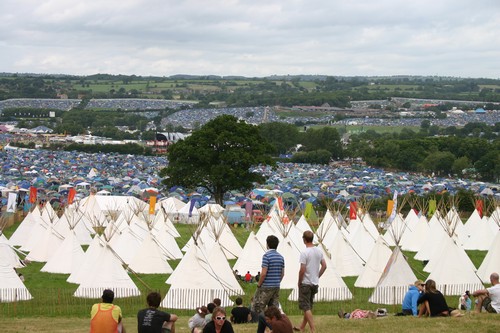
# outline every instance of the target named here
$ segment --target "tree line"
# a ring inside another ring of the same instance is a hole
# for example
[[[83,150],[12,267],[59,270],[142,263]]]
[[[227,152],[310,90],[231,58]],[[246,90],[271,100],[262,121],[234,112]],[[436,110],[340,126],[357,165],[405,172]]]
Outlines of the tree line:
[[[172,98],[181,91],[182,98],[200,101],[198,106],[205,108],[212,102],[217,101],[233,107],[244,106],[258,106],[279,105],[283,106],[304,105],[320,106],[326,102],[332,106],[348,107],[351,100],[362,100],[385,99],[391,97],[458,100],[475,100],[485,102],[500,102],[500,80],[488,79],[429,77],[408,77],[404,78],[392,77],[368,77],[296,76],[284,78],[238,78],[196,77],[176,78],[172,87],[164,88],[151,96],[149,82],[160,83],[172,79],[161,77],[149,77],[118,75],[117,76],[101,74],[92,76],[42,76],[12,75],[0,78],[0,100],[15,98],[55,98],[59,95],[64,94],[71,98],[82,96],[86,98],[149,98],[158,98],[159,94],[166,98]],[[122,86],[105,91],[93,91],[88,83],[103,80]],[[144,83],[144,89],[137,88],[136,83]]]

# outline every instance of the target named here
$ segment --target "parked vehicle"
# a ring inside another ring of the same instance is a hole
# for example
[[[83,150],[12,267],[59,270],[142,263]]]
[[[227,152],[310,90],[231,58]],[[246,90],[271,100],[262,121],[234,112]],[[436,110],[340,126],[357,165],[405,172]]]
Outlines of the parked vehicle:
[[[237,209],[231,208],[233,209],[226,210],[222,213],[227,222],[231,225],[236,224],[241,225],[239,224],[244,224],[246,223],[245,210],[243,209]]]

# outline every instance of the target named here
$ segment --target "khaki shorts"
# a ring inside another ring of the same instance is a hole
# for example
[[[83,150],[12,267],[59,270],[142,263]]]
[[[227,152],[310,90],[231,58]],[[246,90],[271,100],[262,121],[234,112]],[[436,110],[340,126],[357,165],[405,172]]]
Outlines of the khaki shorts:
[[[299,305],[299,309],[303,311],[305,311],[312,310],[314,297],[315,295],[318,291],[318,286],[316,285],[301,285],[299,289],[299,300],[298,298]]]
[[[487,297],[483,300],[482,306],[486,309],[487,312],[492,313],[497,313],[495,309],[492,307],[491,302],[491,298]]]

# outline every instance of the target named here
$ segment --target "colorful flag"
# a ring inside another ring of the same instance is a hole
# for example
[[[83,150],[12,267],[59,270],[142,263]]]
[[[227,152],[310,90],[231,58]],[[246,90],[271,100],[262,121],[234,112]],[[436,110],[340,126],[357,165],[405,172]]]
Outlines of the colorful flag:
[[[7,205],[6,212],[14,213],[16,211],[17,203],[17,193],[13,192],[10,192],[8,195],[8,200]]]
[[[284,210],[283,202],[282,197],[277,197],[279,210],[282,211]]]
[[[313,206],[311,202],[306,202],[305,206],[304,217],[307,219],[309,219],[313,211]]]
[[[386,216],[388,219],[391,214],[394,206],[394,201],[389,199],[387,202],[387,207]]]
[[[393,201],[393,205],[391,213],[387,222],[387,224],[391,224],[394,219],[395,219],[397,212],[397,197],[398,193],[395,189],[394,193],[392,201]]]
[[[191,199],[190,204],[189,212],[188,217],[192,217],[192,212],[195,206],[195,204],[197,200],[198,199]]]
[[[431,199],[433,200],[429,200],[429,213],[428,211],[429,217],[433,215],[435,213],[436,209],[437,206],[436,201],[435,199]]]
[[[357,217],[357,202],[353,201],[355,202],[351,202],[349,206],[349,216],[350,220],[355,220]]]
[[[252,217],[252,211],[253,205],[251,201],[247,201],[245,204],[245,214],[248,221],[250,221]]]
[[[479,199],[477,200],[476,201],[475,208],[478,212],[481,218],[482,218],[483,214],[483,201]]]
[[[149,203],[149,214],[153,215],[155,212],[156,198],[157,200],[156,196],[150,196]]]
[[[30,186],[29,191],[30,189],[29,196],[29,203],[33,204],[34,203],[37,201],[37,188],[33,186]]]
[[[69,190],[68,195],[68,205],[72,204],[74,200],[76,193],[76,189],[73,187],[72,186]]]

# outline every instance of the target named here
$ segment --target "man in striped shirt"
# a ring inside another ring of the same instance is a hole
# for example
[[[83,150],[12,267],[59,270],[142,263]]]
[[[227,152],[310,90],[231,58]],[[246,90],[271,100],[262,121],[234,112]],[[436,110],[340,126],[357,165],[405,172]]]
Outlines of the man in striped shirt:
[[[283,256],[276,250],[280,241],[275,235],[269,235],[266,240],[268,251],[263,255],[262,262],[261,276],[258,282],[257,289],[254,298],[254,302],[252,308],[258,315],[262,314],[266,306],[274,305],[274,306],[279,307],[279,298],[280,284],[283,278],[285,265]]]

